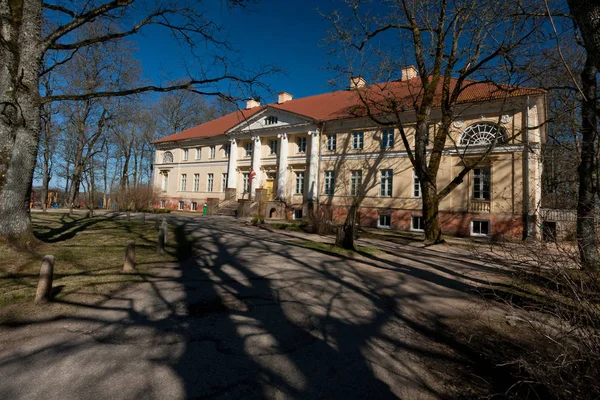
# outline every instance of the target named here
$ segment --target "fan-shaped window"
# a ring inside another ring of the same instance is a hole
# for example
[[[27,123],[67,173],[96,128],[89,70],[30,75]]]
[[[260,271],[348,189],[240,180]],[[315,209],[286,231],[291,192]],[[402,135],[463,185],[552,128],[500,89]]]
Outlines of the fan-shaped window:
[[[496,139],[496,143],[501,144],[506,143],[506,136],[505,131],[503,128],[493,124],[485,123],[477,123],[466,128],[461,137],[460,141],[460,145],[467,146],[487,145],[492,144]]]
[[[163,155],[163,163],[172,163],[173,161],[173,155],[170,151],[166,151]]]

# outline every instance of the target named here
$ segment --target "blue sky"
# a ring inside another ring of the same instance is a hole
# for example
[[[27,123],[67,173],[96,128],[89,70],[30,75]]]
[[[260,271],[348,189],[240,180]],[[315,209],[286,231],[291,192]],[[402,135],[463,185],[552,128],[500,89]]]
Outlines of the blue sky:
[[[323,20],[317,9],[326,12],[331,10],[336,2],[328,1],[308,0],[304,1],[264,0],[252,6],[250,12],[239,10],[230,11],[219,2],[212,0],[204,4],[212,4],[209,13],[216,21],[220,21],[233,47],[240,51],[233,56],[246,65],[257,68],[261,65],[270,64],[280,68],[283,72],[264,79],[274,92],[287,91],[297,98],[332,91],[327,82],[335,76],[333,72],[326,70],[327,49],[323,42],[329,24]],[[176,42],[167,35],[164,29],[153,28],[145,31],[138,39],[138,48],[136,56],[140,59],[145,77],[155,80],[174,79],[185,75],[183,64],[185,51],[181,51]],[[263,102],[273,102],[276,95],[262,92]],[[336,7],[343,6],[337,2]]]

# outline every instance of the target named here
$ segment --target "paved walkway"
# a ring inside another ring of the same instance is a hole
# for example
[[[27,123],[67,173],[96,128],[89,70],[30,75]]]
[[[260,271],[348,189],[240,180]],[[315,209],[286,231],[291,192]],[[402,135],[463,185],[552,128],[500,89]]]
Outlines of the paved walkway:
[[[377,399],[396,398],[415,399],[446,398],[453,395],[458,372],[464,365],[460,346],[442,333],[445,319],[458,316],[471,297],[470,291],[484,281],[485,268],[469,262],[467,254],[449,253],[447,249],[425,249],[414,246],[379,243],[388,253],[350,260],[297,246],[300,234],[270,231],[245,226],[225,217],[171,217],[184,223],[193,240],[180,229],[176,237],[181,263],[153,269],[144,282],[113,296],[110,300],[84,307],[72,317],[0,330],[0,399],[133,399],[230,398]]]

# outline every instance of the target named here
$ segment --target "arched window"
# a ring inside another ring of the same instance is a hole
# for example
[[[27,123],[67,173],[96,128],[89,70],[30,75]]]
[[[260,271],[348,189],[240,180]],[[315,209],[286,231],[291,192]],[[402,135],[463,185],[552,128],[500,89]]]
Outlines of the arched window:
[[[506,144],[506,132],[503,128],[491,123],[477,123],[466,128],[461,137],[460,141],[460,145],[466,146],[491,145],[495,139],[497,144]]]
[[[166,151],[163,155],[163,163],[172,163],[173,161],[173,155],[170,151]]]

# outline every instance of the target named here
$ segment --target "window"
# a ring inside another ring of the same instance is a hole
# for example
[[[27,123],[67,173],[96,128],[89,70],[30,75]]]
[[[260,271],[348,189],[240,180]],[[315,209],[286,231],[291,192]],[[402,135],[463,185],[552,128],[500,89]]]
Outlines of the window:
[[[269,125],[276,124],[278,121],[278,117],[274,116],[269,116],[265,118],[265,125]]]
[[[209,153],[209,158],[213,159],[215,158],[215,154],[216,150],[214,145],[212,146],[210,146]]]
[[[188,149],[183,149],[183,160],[186,161],[188,160]]]
[[[253,152],[253,146],[252,142],[247,142],[245,145],[245,156],[247,157],[251,157]]]
[[[277,153],[278,141],[276,140],[270,140],[269,145],[270,151],[270,155],[276,155]]]
[[[163,155],[163,163],[172,163],[173,161],[173,155],[170,151],[166,151]]]
[[[243,191],[245,192],[249,192],[250,190],[250,186],[249,188],[250,182],[249,173],[243,173]]]
[[[199,190],[199,174],[194,174],[194,192],[198,192]]]
[[[214,175],[212,173],[208,173],[210,174],[207,174],[207,192],[212,192],[213,190]]]
[[[490,168],[474,168],[473,171],[473,199],[478,200],[490,200]]]
[[[229,158],[231,149],[231,145],[229,144],[227,144],[223,146],[224,153],[224,157],[227,158]]]
[[[192,202],[191,205],[191,210],[193,211],[197,211],[197,202]]]
[[[392,129],[386,129],[382,131],[382,138],[381,147],[382,149],[391,148],[394,146],[394,130]]]
[[[195,153],[195,158],[196,160],[200,160],[201,158],[201,148],[196,148]]]
[[[182,191],[186,191],[187,178],[187,174],[182,174],[181,177],[181,185],[180,190]]]
[[[413,169],[413,197],[418,198],[420,198],[422,195],[421,190],[421,186],[420,181],[415,171]]]
[[[467,127],[461,136],[460,145],[467,146],[489,145],[495,142],[501,144],[506,143],[506,134],[504,129],[494,124],[486,123],[479,123],[468,127]]]
[[[298,137],[297,140],[297,144],[298,148],[297,152],[300,153],[306,153],[307,142],[306,137]]]
[[[390,168],[386,170],[381,170],[381,183],[380,194],[381,196],[390,197],[392,196],[392,180],[393,172]]]
[[[412,217],[411,226],[411,230],[416,231],[424,231],[424,220],[422,216],[414,216]]]
[[[471,235],[474,236],[489,236],[490,232],[490,225],[489,221],[485,220],[472,220],[471,223]]]
[[[303,194],[304,190],[304,181],[305,173],[303,172],[296,172],[295,190],[295,194]]]
[[[336,149],[336,135],[334,134],[330,134],[332,135],[327,135],[326,140],[326,149],[329,151],[335,151]]]
[[[391,226],[391,216],[388,214],[382,214],[380,215],[379,216],[378,223],[378,227],[381,228],[390,228]]]
[[[354,170],[352,171],[351,172],[351,177],[350,194],[351,196],[355,196],[359,195],[361,189],[362,181],[362,171],[360,170]]]
[[[161,200],[160,202],[160,206],[161,208],[165,208],[166,206],[166,202],[165,200]]]
[[[183,201],[179,201],[178,208],[180,210],[184,210],[184,203]]]
[[[352,148],[355,149],[363,149],[364,145],[364,132],[353,132],[352,141]]]
[[[168,188],[168,173],[164,173],[163,175],[162,190],[164,192],[166,192]]]
[[[227,187],[227,181],[228,175],[227,173],[223,173],[222,176],[222,192],[226,192],[225,191]]]
[[[297,220],[301,220],[303,217],[303,212],[302,208],[297,208],[299,209],[294,209],[294,219]]]
[[[326,195],[332,195],[334,194],[335,186],[335,175],[334,171],[325,171],[325,179],[324,190]]]

